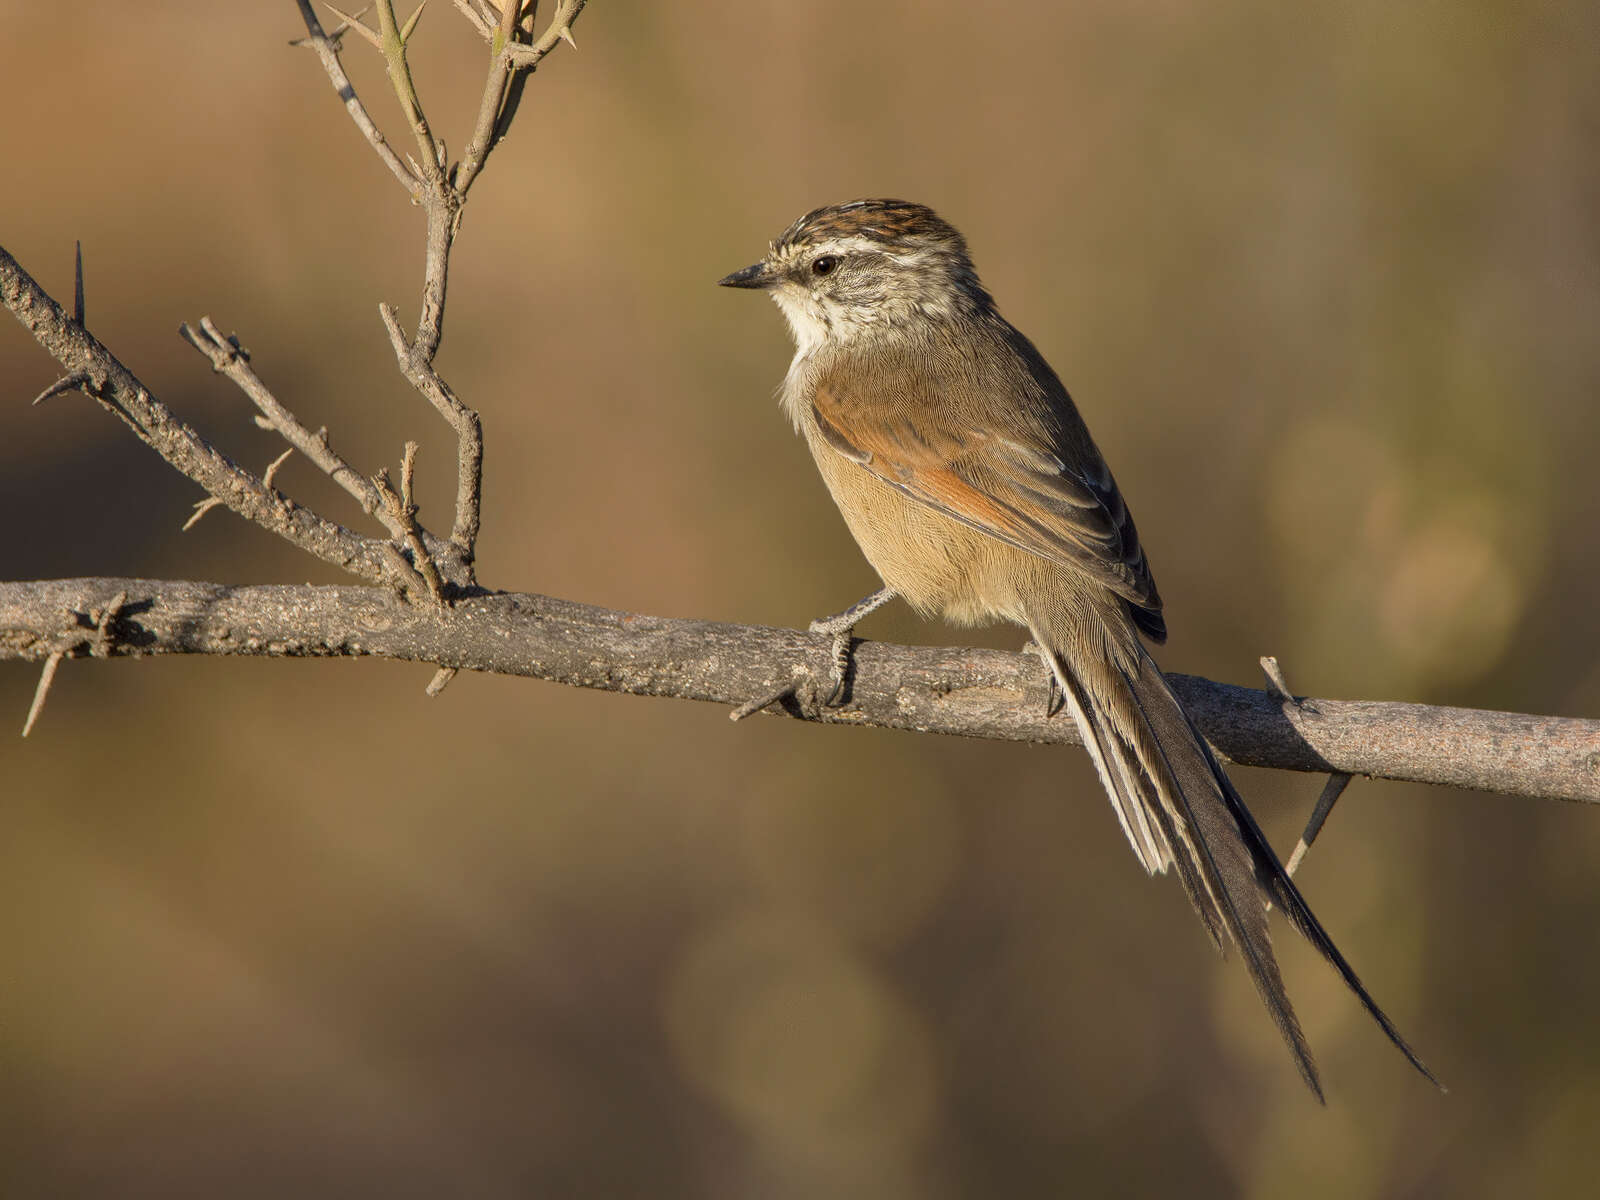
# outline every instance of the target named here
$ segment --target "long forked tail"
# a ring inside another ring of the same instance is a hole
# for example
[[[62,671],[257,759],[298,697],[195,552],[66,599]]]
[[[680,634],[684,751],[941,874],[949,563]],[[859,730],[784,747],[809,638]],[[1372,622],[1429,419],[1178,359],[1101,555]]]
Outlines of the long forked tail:
[[[1324,1099],[1314,1060],[1289,1000],[1272,947],[1267,922],[1267,902],[1276,903],[1294,926],[1329,961],[1391,1041],[1426,1079],[1443,1088],[1368,992],[1311,910],[1152,658],[1134,638],[1132,653],[1121,663],[1105,658],[1073,663],[1060,648],[1063,639],[1050,639],[1035,627],[1034,641],[1043,648],[1136,856],[1152,874],[1174,867],[1195,909],[1220,950],[1233,941],[1310,1090]]]

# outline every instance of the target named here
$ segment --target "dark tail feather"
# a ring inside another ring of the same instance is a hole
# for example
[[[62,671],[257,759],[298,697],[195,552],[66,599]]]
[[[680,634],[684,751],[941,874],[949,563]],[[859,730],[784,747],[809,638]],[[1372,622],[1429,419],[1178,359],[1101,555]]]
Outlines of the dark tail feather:
[[[1333,967],[1389,1039],[1417,1071],[1442,1092],[1448,1090],[1419,1057],[1384,1011],[1380,1008],[1306,902],[1225,772],[1221,769],[1211,749],[1175,696],[1153,660],[1141,650],[1141,674],[1152,673],[1182,718],[1194,742],[1200,747],[1226,804],[1255,861],[1258,881],[1263,893],[1268,894],[1293,925]]]
[[[1238,947],[1253,981],[1309,1088],[1321,1101],[1322,1093],[1314,1061],[1290,1002],[1272,949],[1265,902],[1276,901],[1294,925],[1333,965],[1387,1035],[1421,1074],[1439,1084],[1374,1001],[1309,909],[1248,810],[1149,655],[1137,645],[1137,661],[1126,668],[1106,662],[1089,662],[1081,672],[1060,653],[1052,654],[1056,674],[1072,705],[1108,790],[1121,812],[1132,798],[1144,807],[1146,822],[1157,830],[1195,909],[1215,940],[1222,931]],[[1149,854],[1135,842],[1135,851],[1150,868]],[[1038,645],[1060,645],[1037,636]]]

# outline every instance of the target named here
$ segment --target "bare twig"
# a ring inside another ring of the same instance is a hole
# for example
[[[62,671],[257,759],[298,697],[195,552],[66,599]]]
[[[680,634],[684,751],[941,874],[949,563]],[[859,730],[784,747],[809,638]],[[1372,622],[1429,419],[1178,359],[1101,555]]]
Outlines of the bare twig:
[[[353,28],[360,27],[368,33],[361,19],[370,9],[370,5],[349,16],[340,14],[342,18],[340,24],[332,30],[326,32],[326,37],[335,44],[335,49],[341,49],[340,40],[343,34]],[[292,39],[289,44],[294,47],[311,46],[312,38],[308,38]],[[338,9],[332,9],[337,13]]]
[[[454,678],[458,673],[457,668],[441,667],[435,674],[425,689],[425,694],[430,698],[436,698]]]
[[[485,40],[491,39],[493,35],[493,27],[491,23],[465,0],[452,0],[454,5],[474,27]]]
[[[0,584],[0,657],[39,660],[62,647],[62,616],[86,590],[125,589],[132,599],[122,610],[114,653],[303,656],[381,656],[452,668],[540,678],[588,688],[707,701],[731,706],[815,665],[817,638],[808,632],[629,614],[537,595],[497,594],[459,598],[450,610],[406,603],[382,587],[238,586],[167,581],[75,579]],[[1392,703],[1316,700],[1314,713],[1288,710],[1265,692],[1173,674],[1172,685],[1204,735],[1233,762],[1271,768],[1403,779],[1519,795],[1600,803],[1600,721]],[[868,641],[855,646],[857,676],[848,708],[830,709],[807,687],[774,714],[839,725],[874,726],[1031,742],[1077,743],[1075,722],[1042,714],[1038,662],[1032,656],[995,650],[900,646]]]
[[[408,443],[402,469],[402,485],[400,493],[396,493],[385,469],[374,475],[374,483],[392,519],[400,525],[410,553],[410,564],[425,585],[427,593],[436,604],[443,604],[445,599],[442,579],[437,565],[425,544],[415,518],[417,509],[412,498],[412,476],[417,443]]]
[[[296,0],[308,32],[308,37],[303,43],[315,50],[335,90],[353,121],[383,162],[414,198],[418,193],[421,181],[409,171],[371,119],[339,61],[340,45],[325,33],[315,13],[310,0]],[[349,26],[364,28],[357,21]]]
[[[481,521],[481,482],[483,447],[481,420],[477,412],[462,402],[432,367],[431,354],[419,351],[416,344],[408,344],[394,311],[390,306],[380,304],[380,314],[389,333],[398,364],[407,378],[429,401],[458,434],[458,481],[455,522],[451,538],[471,581],[471,568]]]
[[[313,432],[281,403],[250,366],[249,357],[235,338],[222,335],[209,317],[201,317],[199,333],[186,324],[180,325],[180,335],[212,363],[214,370],[230,379],[260,411],[259,424],[279,434],[356,500],[365,512],[379,516],[394,537],[403,536],[404,529],[393,522],[373,484],[331,448],[325,427]]]

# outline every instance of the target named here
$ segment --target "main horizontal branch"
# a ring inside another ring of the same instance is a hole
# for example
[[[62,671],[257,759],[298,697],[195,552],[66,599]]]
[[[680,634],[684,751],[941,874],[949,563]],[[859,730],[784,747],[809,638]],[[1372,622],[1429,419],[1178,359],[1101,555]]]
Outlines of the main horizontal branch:
[[[828,657],[824,640],[793,630],[629,614],[538,595],[501,593],[462,599],[449,609],[406,602],[390,590],[352,586],[246,586],[132,579],[91,578],[0,583],[0,659],[181,654],[293,657],[376,656],[470,670],[540,678],[576,686],[736,705],[792,679],[799,685],[782,710],[799,719],[1021,741],[1078,743],[1071,718],[1047,715],[1047,678],[1036,657],[999,651],[860,643],[848,703],[833,710],[824,706]],[[1519,795],[1600,803],[1600,721],[1383,702],[1285,701],[1265,692],[1174,674],[1173,685],[1207,738],[1229,759],[1246,765],[1425,782]],[[111,619],[95,621],[123,593]]]

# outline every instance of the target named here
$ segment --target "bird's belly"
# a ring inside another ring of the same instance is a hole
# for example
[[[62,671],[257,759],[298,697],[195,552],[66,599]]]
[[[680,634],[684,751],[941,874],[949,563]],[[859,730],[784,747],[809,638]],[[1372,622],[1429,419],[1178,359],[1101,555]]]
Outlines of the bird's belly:
[[[885,584],[918,610],[964,624],[979,624],[998,619],[1022,619],[1009,580],[1016,575],[1005,571],[999,560],[1013,556],[1033,557],[914,500],[833,450],[807,429],[808,438],[824,481],[860,548]]]

